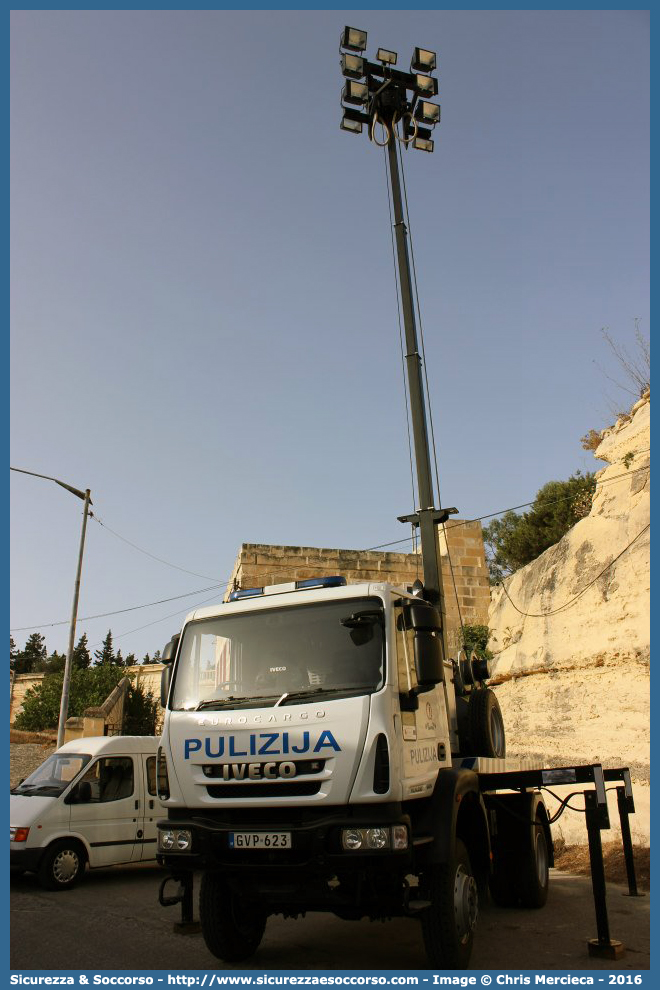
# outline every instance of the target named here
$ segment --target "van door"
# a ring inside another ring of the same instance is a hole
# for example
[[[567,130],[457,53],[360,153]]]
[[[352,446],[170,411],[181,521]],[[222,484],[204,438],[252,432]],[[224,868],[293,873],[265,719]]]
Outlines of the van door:
[[[138,831],[138,842],[140,846],[140,860],[152,860],[156,858],[157,834],[156,821],[167,817],[167,810],[158,797],[156,783],[157,776],[155,755],[142,754],[139,758],[141,762],[144,782],[143,801],[141,808],[141,819]]]
[[[87,840],[90,847],[90,867],[107,866],[140,858],[140,848],[137,844],[137,837],[141,787],[141,767],[135,764],[133,756],[108,756],[99,758],[90,764],[77,786],[83,798],[70,805],[70,830],[82,834]]]

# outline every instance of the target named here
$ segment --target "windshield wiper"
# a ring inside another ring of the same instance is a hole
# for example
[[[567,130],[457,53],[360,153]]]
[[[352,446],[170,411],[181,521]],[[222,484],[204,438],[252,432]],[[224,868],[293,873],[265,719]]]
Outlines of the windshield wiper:
[[[230,696],[230,697],[218,699],[211,699],[200,702],[194,710],[198,711],[206,708],[219,709],[236,704],[240,704],[258,702],[273,702],[278,700],[281,696],[280,694],[271,696],[239,697]]]
[[[301,700],[307,698],[315,698],[322,694],[327,695],[335,694],[339,693],[343,694],[352,692],[377,689],[373,684],[365,684],[361,685],[355,685],[318,687],[311,690],[303,690],[286,694],[280,703],[286,706],[290,701]]]

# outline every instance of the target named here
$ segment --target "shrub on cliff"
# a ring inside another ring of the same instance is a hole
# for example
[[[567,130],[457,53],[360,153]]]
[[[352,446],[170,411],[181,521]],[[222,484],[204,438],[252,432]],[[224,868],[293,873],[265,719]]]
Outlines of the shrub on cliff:
[[[558,542],[577,521],[589,514],[596,481],[592,473],[583,474],[579,470],[566,481],[550,481],[540,489],[529,511],[521,514],[510,511],[483,528],[484,540],[489,551],[489,568],[492,581],[497,581],[529,563],[551,546]]]

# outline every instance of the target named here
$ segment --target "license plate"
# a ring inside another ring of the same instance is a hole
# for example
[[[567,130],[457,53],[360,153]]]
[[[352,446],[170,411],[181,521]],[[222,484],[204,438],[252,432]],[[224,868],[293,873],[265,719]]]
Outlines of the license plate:
[[[291,833],[287,832],[235,832],[229,834],[229,845],[230,849],[290,849],[292,845],[291,842]]]

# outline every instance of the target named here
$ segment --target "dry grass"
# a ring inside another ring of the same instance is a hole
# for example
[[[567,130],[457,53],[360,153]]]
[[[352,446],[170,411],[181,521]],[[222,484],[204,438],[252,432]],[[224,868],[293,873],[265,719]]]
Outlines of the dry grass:
[[[561,847],[561,843],[556,843],[555,854],[555,866],[560,870],[581,875],[590,875],[590,863],[588,846],[582,845],[572,845]],[[621,844],[616,842],[603,843],[603,856],[606,882],[627,885],[627,877],[623,852]],[[648,891],[650,887],[650,848],[637,845],[633,849],[637,886],[640,891]]]
[[[42,732],[35,732],[23,731],[12,728],[10,730],[10,743],[21,744],[40,744],[49,745],[57,741],[57,730]]]

